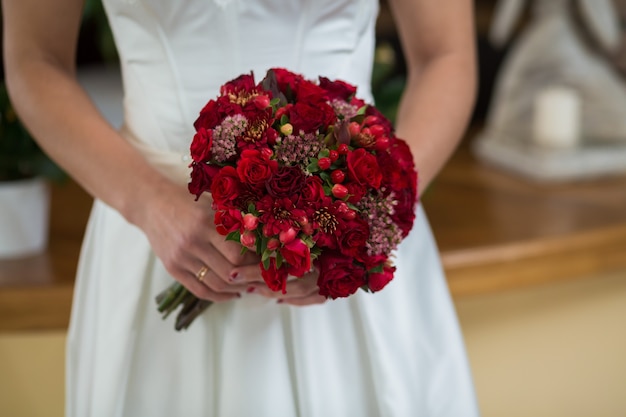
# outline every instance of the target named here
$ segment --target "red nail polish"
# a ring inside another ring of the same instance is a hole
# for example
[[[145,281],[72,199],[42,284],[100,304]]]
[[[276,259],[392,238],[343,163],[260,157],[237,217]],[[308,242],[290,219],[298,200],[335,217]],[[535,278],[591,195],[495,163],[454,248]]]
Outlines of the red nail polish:
[[[253,293],[255,291],[255,287],[248,287],[246,291],[248,293]]]
[[[237,272],[232,272],[230,275],[231,280],[235,280],[239,277],[239,273]]]
[[[281,304],[285,301],[282,299],[278,299],[277,302],[277,304]]]

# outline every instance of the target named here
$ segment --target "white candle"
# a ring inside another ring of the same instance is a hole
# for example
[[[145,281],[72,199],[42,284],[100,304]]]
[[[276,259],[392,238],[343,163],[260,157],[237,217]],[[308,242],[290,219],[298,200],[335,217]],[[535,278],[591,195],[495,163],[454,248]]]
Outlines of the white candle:
[[[574,89],[566,87],[554,86],[545,89],[537,94],[534,102],[533,127],[533,141],[538,145],[551,148],[571,148],[577,146],[580,140],[580,124],[581,102],[578,94]]]

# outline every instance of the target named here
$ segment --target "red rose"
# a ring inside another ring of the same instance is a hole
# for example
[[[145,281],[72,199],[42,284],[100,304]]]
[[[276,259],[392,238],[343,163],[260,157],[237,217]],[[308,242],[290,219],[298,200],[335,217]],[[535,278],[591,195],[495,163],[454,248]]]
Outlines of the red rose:
[[[309,81],[304,81],[299,83],[296,92],[296,98],[297,102],[305,102],[312,105],[320,103],[326,102],[326,91],[319,86]]]
[[[278,164],[275,160],[271,160],[265,156],[261,151],[254,149],[243,150],[240,160],[237,165],[237,172],[241,181],[242,182],[256,188],[265,188],[265,183],[277,170]]]
[[[220,207],[232,207],[234,202],[240,195],[242,188],[243,188],[238,175],[234,167],[226,166],[221,168],[213,179],[211,186],[211,191],[214,202]]]
[[[323,130],[327,129],[329,125],[333,124],[336,120],[336,116],[333,109],[329,105],[324,102],[313,105],[301,102],[297,102],[289,111],[288,115],[290,123],[294,126],[294,132],[304,131],[306,133],[312,133],[318,130]]]
[[[393,278],[396,267],[384,266],[383,272],[377,273],[372,273],[368,275],[368,286],[370,290],[374,292],[382,290]]]
[[[356,217],[355,219],[345,222],[342,226],[342,234],[339,236],[338,241],[339,248],[342,254],[353,257],[359,260],[361,260],[365,250],[365,245],[370,233],[368,223],[360,217]]]
[[[190,151],[192,158],[195,162],[206,162],[210,159],[212,142],[213,140],[213,131],[205,129],[204,127],[200,127],[200,128],[195,134],[190,147]]]
[[[348,101],[356,94],[357,88],[352,85],[340,80],[336,80],[332,81],[325,77],[319,77],[320,87],[324,89],[327,93],[331,99],[339,99],[343,100]]]
[[[353,262],[352,258],[344,256],[340,254],[331,252],[325,252],[317,259],[317,265],[319,269],[318,285],[320,289],[319,294],[333,299],[341,297],[346,297],[354,293],[362,286],[366,284],[365,279],[365,270]]]
[[[355,181],[362,185],[367,185],[377,189],[379,188],[382,180],[382,175],[376,157],[362,148],[358,148],[348,154],[346,159],[348,168],[349,176]]]
[[[274,72],[278,84],[278,88],[284,93],[287,93],[289,89],[292,92],[296,91],[298,84],[305,79],[300,74],[296,74],[292,72],[282,68],[274,68],[270,70]]]
[[[274,197],[285,197],[299,195],[307,177],[299,166],[280,166],[266,184],[267,190],[270,195]]]
[[[227,210],[220,210],[215,213],[214,219],[214,223],[216,227],[217,232],[225,236],[232,232],[243,229],[243,220],[242,215],[240,211],[235,209],[229,209]]]
[[[191,180],[188,185],[188,189],[191,194],[195,195],[197,200],[203,192],[210,191],[212,184],[214,178],[220,169],[219,167],[202,163],[192,162]]]
[[[308,176],[305,180],[300,195],[300,199],[305,202],[315,202],[321,200],[325,196],[324,192],[323,185],[321,178],[316,176]]]
[[[287,243],[280,249],[280,253],[283,257],[287,264],[286,268],[289,274],[298,277],[302,277],[303,275],[311,270],[311,259],[309,247],[300,239],[296,238]]]
[[[350,203],[355,204],[359,202],[365,195],[367,191],[364,186],[356,182],[352,182],[345,184],[348,191],[349,196],[347,201]]]
[[[288,273],[284,263],[278,270],[276,266],[275,258],[269,258],[270,263],[267,270],[261,265],[261,273],[264,280],[266,284],[271,290],[276,291],[281,291],[284,295],[286,292],[286,286]]]

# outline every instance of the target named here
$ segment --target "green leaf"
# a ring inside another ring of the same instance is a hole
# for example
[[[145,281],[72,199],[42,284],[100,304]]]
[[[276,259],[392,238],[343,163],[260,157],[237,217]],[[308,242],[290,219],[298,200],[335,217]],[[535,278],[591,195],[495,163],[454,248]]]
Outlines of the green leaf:
[[[319,172],[318,159],[314,158],[311,158],[310,161],[309,166],[308,164],[306,170],[311,173]]]
[[[233,241],[239,243],[240,243],[240,239],[241,235],[240,235],[239,231],[235,231],[228,234],[225,239],[227,241]]]
[[[281,267],[283,263],[284,259],[280,253],[276,253],[276,267],[277,269]]]
[[[268,258],[262,261],[263,268],[266,270],[269,270],[270,266],[270,259],[268,256]]]

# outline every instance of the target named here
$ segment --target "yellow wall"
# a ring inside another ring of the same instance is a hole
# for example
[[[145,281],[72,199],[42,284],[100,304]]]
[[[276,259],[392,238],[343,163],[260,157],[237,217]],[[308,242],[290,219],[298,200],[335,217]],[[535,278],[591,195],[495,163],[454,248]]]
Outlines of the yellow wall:
[[[573,281],[494,295],[464,298],[455,302],[465,337],[483,417],[626,417],[626,271],[616,274]]]
[[[626,417],[626,271],[617,274],[502,293],[456,299],[456,306],[465,336],[483,417]],[[63,413],[63,362],[65,332],[40,333],[0,333],[0,416],[21,417],[61,417]]]
[[[0,333],[0,416],[13,417],[59,417],[63,416],[64,380],[64,366],[65,332],[57,332],[21,333]]]

